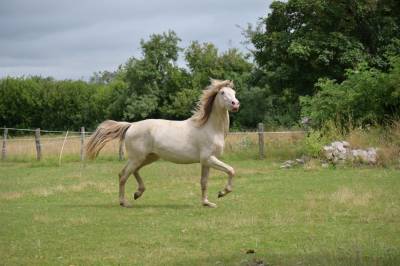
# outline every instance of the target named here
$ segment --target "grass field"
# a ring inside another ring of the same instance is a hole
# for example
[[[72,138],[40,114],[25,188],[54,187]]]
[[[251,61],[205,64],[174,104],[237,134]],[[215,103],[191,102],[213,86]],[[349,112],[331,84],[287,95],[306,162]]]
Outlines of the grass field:
[[[223,199],[217,199],[217,192],[225,185],[226,177],[215,170],[211,174],[209,185],[210,200],[219,204],[215,210],[200,206],[199,165],[177,165],[160,161],[142,170],[147,189],[142,198],[134,202],[131,195],[136,190],[136,181],[132,177],[127,184],[127,191],[134,206],[130,208],[121,208],[118,203],[117,174],[124,162],[101,160],[88,164],[84,167],[79,162],[66,162],[59,168],[56,163],[18,162],[0,162],[0,265],[231,265],[400,265],[400,170],[380,168],[359,168],[345,167],[323,169],[312,164],[288,170],[281,170],[278,163],[228,156],[225,160],[236,168],[235,191]]]

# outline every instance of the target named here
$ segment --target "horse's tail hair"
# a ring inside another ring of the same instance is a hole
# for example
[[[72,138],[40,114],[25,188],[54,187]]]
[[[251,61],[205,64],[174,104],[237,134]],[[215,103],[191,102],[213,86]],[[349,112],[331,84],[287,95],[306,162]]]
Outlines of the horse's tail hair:
[[[89,159],[93,159],[97,157],[101,149],[110,141],[114,139],[119,138],[121,142],[124,138],[127,131],[131,125],[131,123],[125,122],[119,122],[111,120],[106,120],[99,125],[94,133],[90,137],[86,145],[86,154]]]

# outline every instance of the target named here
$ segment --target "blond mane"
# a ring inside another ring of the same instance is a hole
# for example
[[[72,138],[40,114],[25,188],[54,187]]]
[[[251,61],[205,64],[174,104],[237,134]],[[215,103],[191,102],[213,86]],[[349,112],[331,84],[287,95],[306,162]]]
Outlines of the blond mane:
[[[216,96],[220,89],[224,87],[228,87],[233,88],[234,86],[233,82],[229,80],[219,80],[211,79],[211,84],[203,91],[196,108],[194,109],[193,114],[191,118],[198,126],[204,125],[208,120],[212,111],[213,104]]]

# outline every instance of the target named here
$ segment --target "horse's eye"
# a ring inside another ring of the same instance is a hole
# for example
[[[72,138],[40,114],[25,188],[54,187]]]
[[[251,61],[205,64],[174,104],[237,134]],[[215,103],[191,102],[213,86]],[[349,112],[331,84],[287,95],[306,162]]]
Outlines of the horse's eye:
[[[224,91],[223,92],[222,90],[221,95],[224,95]]]

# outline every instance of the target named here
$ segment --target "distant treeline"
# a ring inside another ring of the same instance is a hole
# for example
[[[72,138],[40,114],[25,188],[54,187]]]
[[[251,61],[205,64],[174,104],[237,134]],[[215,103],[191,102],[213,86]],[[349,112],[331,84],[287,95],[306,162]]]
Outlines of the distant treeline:
[[[4,78],[0,80],[0,126],[54,129],[77,129],[82,126],[92,129],[100,122],[106,119],[133,121],[149,118],[184,119],[189,116],[201,91],[208,83],[210,78],[234,80],[242,108],[240,112],[231,117],[234,128],[254,128],[258,122],[264,122],[268,128],[298,126],[302,116],[310,117],[312,126],[320,127],[329,121],[344,129],[374,124],[386,124],[400,117],[400,1],[395,0],[361,1],[313,0],[290,0],[286,2],[275,1],[270,5],[271,13],[255,27],[250,26],[243,32],[252,48],[248,55],[235,48],[221,53],[214,44],[193,42],[184,49],[179,47],[180,38],[172,31],[151,35],[149,39],[141,41],[142,57],[129,59],[113,72],[106,71],[94,73],[89,82],[66,80],[61,81],[40,77]],[[179,55],[183,55],[186,67],[180,67],[177,63]]]

